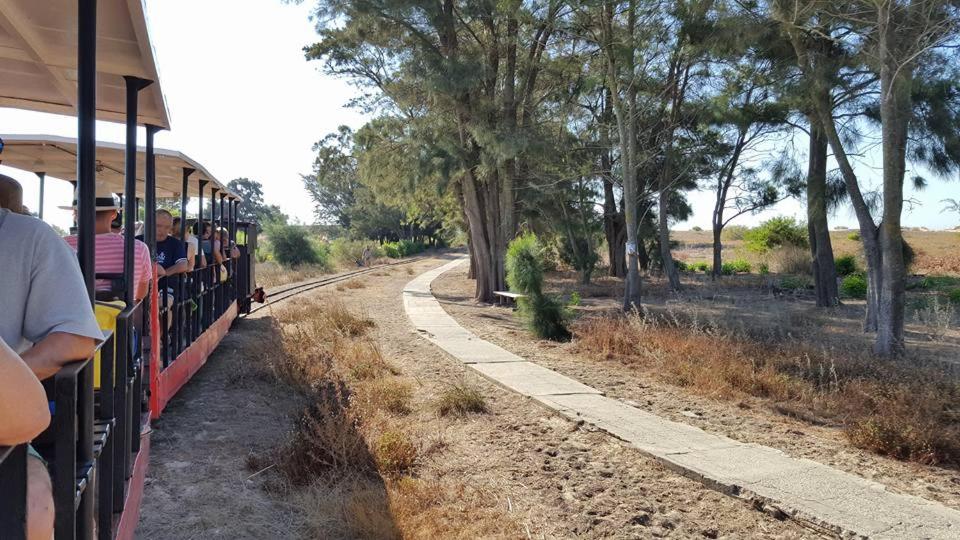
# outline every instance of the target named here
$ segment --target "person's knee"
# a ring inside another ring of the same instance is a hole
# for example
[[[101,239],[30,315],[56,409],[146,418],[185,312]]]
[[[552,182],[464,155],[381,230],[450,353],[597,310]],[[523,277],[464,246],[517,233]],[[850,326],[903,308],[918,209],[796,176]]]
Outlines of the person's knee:
[[[51,479],[45,466],[39,459],[32,458],[28,460],[27,513],[27,538],[31,540],[50,540],[53,535],[55,514]]]

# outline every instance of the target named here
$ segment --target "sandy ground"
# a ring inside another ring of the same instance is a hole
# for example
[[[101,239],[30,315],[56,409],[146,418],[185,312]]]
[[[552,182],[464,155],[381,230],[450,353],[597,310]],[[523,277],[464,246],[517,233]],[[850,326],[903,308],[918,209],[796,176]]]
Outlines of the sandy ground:
[[[249,319],[238,322],[205,366],[175,398],[153,427],[151,456],[137,539],[189,539],[294,538],[303,527],[299,511],[261,489],[265,475],[253,475],[245,466],[248,454],[270,448],[290,430],[292,415],[302,406],[294,394],[263,377],[250,377],[243,354],[244,346],[269,328],[267,319]]]
[[[745,442],[754,442],[781,449],[791,456],[809,458],[887,485],[896,491],[916,495],[960,510],[960,471],[902,462],[865,452],[850,446],[838,428],[816,426],[778,414],[758,400],[745,400],[739,404],[713,400],[688,393],[681,388],[662,383],[630,367],[614,362],[601,362],[578,355],[573,345],[534,340],[508,308],[479,305],[473,301],[474,283],[466,279],[466,265],[442,276],[433,283],[433,292],[447,311],[463,325],[481,337],[528,359],[565,374],[603,391],[608,395],[672,420],[686,423]]]
[[[453,479],[494,495],[506,516],[519,522],[530,538],[814,538],[816,534],[791,521],[781,521],[668,470],[611,436],[558,417],[526,398],[506,390],[472,372],[415,334],[402,308],[401,290],[413,276],[443,263],[440,257],[362,277],[368,287],[341,291],[320,289],[309,295],[337,295],[353,310],[366,314],[378,324],[373,333],[388,360],[415,384],[413,412],[401,420],[420,440],[424,450],[417,474],[424,479]],[[242,342],[265,330],[254,321],[243,321],[210,362],[176,400],[155,431],[150,479],[140,532],[142,538],[301,538],[303,513],[291,504],[297,497],[269,494],[257,486],[271,471],[248,480],[244,457],[276,443],[289,425],[289,415],[297,404],[287,393],[261,380],[236,380],[235,362],[243,362]],[[463,418],[440,418],[435,411],[436,396],[454,381],[479,387],[491,413]]]

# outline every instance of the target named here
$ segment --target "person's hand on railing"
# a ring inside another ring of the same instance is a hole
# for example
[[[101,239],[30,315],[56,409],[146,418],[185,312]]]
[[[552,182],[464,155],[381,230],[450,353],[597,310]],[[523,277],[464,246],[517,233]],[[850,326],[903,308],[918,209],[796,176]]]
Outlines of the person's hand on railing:
[[[0,338],[0,446],[12,446],[28,442],[46,429],[50,422],[50,414],[46,394],[37,377],[20,357]]]

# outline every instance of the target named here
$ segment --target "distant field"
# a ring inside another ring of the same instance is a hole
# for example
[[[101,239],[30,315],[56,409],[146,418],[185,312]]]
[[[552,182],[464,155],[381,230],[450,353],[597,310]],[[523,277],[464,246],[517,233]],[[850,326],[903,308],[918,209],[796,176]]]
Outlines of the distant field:
[[[925,275],[943,275],[960,276],[960,231],[930,231],[910,230],[904,232],[904,237],[916,252],[916,260],[910,272]],[[712,260],[712,233],[708,231],[688,231],[671,231],[671,238],[681,244],[676,253],[677,259],[687,262],[706,261]],[[857,231],[851,230],[831,231],[831,238],[836,256],[853,255],[862,261],[861,243],[848,237]],[[741,240],[728,240],[724,243],[725,261],[741,257],[755,263],[764,262],[763,257],[747,252]]]

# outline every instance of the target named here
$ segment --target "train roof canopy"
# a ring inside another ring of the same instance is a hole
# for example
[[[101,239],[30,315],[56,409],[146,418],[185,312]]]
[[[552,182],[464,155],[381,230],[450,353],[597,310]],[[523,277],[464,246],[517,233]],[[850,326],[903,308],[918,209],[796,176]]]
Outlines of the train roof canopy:
[[[78,9],[76,0],[0,0],[0,106],[71,115],[76,114],[77,82]],[[99,119],[124,122],[126,109],[124,76],[133,76],[154,82],[140,93],[138,123],[170,129],[169,113],[161,88],[154,54],[149,38],[143,0],[98,0],[97,47],[97,115]]]
[[[2,165],[37,173],[43,172],[52,177],[70,181],[76,181],[77,166],[76,161],[77,139],[50,135],[0,135],[4,145],[0,158]],[[205,188],[204,198],[210,197],[210,188],[215,187],[235,198],[240,198],[228,191],[226,187],[195,160],[178,151],[156,148],[155,152],[157,197],[180,197],[182,189],[183,168],[195,169],[188,182],[188,196],[199,196],[199,180],[206,180],[210,183]],[[96,149],[97,169],[96,178],[114,192],[124,192],[125,145],[98,141]],[[137,148],[137,196],[144,196],[145,148],[141,146]]]

